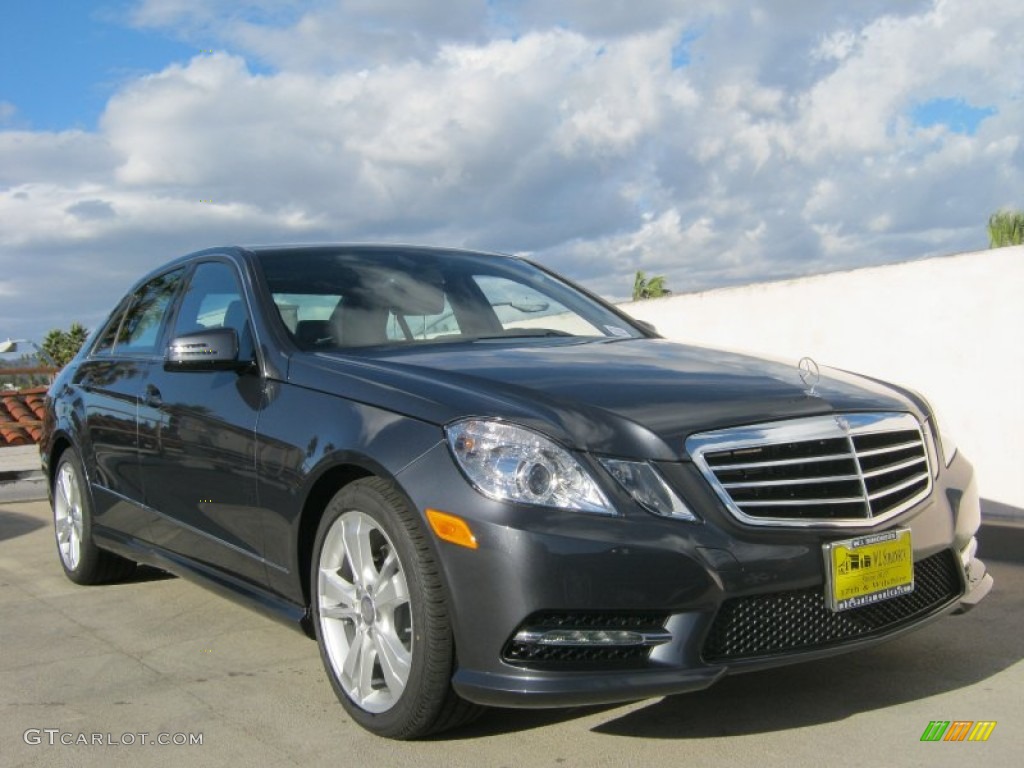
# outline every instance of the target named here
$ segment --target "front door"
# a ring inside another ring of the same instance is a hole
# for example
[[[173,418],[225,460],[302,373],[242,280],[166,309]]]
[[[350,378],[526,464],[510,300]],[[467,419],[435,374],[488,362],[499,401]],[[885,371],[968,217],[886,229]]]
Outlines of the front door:
[[[256,505],[255,430],[262,397],[262,382],[257,364],[238,371],[194,371],[166,370],[162,361],[151,363],[143,387],[139,413],[141,470],[146,504],[158,513],[152,536],[154,543],[168,552],[217,569],[225,569],[260,584],[264,583],[262,520]],[[169,337],[215,328],[234,328],[238,334],[241,359],[256,360],[247,303],[233,264],[214,260],[199,263],[191,273]]]

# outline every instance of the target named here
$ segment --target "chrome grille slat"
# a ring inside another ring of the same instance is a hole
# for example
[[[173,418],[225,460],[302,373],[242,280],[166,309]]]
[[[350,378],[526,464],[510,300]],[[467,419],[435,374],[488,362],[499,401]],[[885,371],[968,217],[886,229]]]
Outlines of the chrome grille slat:
[[[895,486],[889,487],[873,493],[869,494],[869,499],[873,501],[900,491],[922,482],[926,478],[923,476],[916,476],[908,480]]]
[[[882,523],[919,502],[931,492],[932,478],[924,433],[916,418],[909,413],[859,413],[815,417],[727,429],[694,435],[687,440],[686,449],[728,509],[738,520],[755,525],[849,527],[860,527]]]
[[[753,482],[727,483],[721,483],[725,489],[739,488],[764,487],[811,484],[820,482],[825,483],[831,482],[856,481],[860,479],[860,475],[845,475],[841,476],[828,476]]]
[[[866,457],[883,454],[897,452],[901,450],[915,449],[920,447],[920,444],[911,442],[872,450],[866,450],[858,451],[858,455],[861,457]]]
[[[777,461],[755,462],[741,464],[723,465],[714,465],[715,471],[725,471],[738,469],[763,468],[801,464],[812,462],[841,461],[850,459],[850,455],[848,453],[826,456],[781,460]]]
[[[764,501],[753,501],[743,502],[741,506],[748,507],[793,506],[832,505],[849,504],[863,504],[864,500],[863,497],[851,497],[847,498],[840,498],[828,499],[820,498],[812,499]]]
[[[895,465],[890,465],[874,470],[863,472],[862,475],[865,479],[884,475],[900,469],[908,468],[922,463],[926,463],[926,458],[924,456],[905,461]]]

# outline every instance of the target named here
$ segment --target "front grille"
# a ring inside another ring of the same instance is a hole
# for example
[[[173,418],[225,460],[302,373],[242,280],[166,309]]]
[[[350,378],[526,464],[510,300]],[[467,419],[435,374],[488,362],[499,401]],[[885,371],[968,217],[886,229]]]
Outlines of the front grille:
[[[931,471],[921,427],[911,414],[878,413],[826,416],[723,430],[695,435],[687,441],[687,450],[728,508],[740,521],[761,525],[863,525],[866,519],[876,524],[890,518],[926,497],[931,489]]]
[[[959,560],[950,549],[914,563],[915,591],[902,596],[838,613],[828,610],[821,587],[726,600],[720,608],[704,645],[703,658],[708,662],[760,657],[826,648],[852,640],[882,634],[942,608],[960,596],[962,587],[959,572]]]
[[[632,665],[645,663],[650,655],[651,646],[583,646],[543,645],[515,640],[518,630],[505,646],[503,657],[506,662],[565,668],[584,667],[594,664]],[[558,629],[573,630],[630,630],[638,632],[663,632],[667,614],[643,612],[639,613],[567,612],[537,612],[524,621],[520,627],[538,631]]]

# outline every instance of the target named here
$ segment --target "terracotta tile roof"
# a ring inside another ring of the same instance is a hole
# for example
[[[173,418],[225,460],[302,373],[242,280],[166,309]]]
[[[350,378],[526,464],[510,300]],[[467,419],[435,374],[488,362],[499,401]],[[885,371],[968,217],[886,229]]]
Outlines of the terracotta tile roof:
[[[0,391],[0,446],[13,446],[30,444],[38,442],[40,438],[44,410],[43,406],[46,386],[14,391]]]

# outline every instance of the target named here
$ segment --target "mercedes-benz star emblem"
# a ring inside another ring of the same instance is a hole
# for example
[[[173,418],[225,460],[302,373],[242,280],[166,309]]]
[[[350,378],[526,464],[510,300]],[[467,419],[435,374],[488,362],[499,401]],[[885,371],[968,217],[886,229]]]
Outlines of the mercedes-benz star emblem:
[[[799,375],[802,382],[807,388],[807,395],[816,396],[815,387],[820,380],[820,372],[817,364],[811,357],[802,357],[798,364]]]

